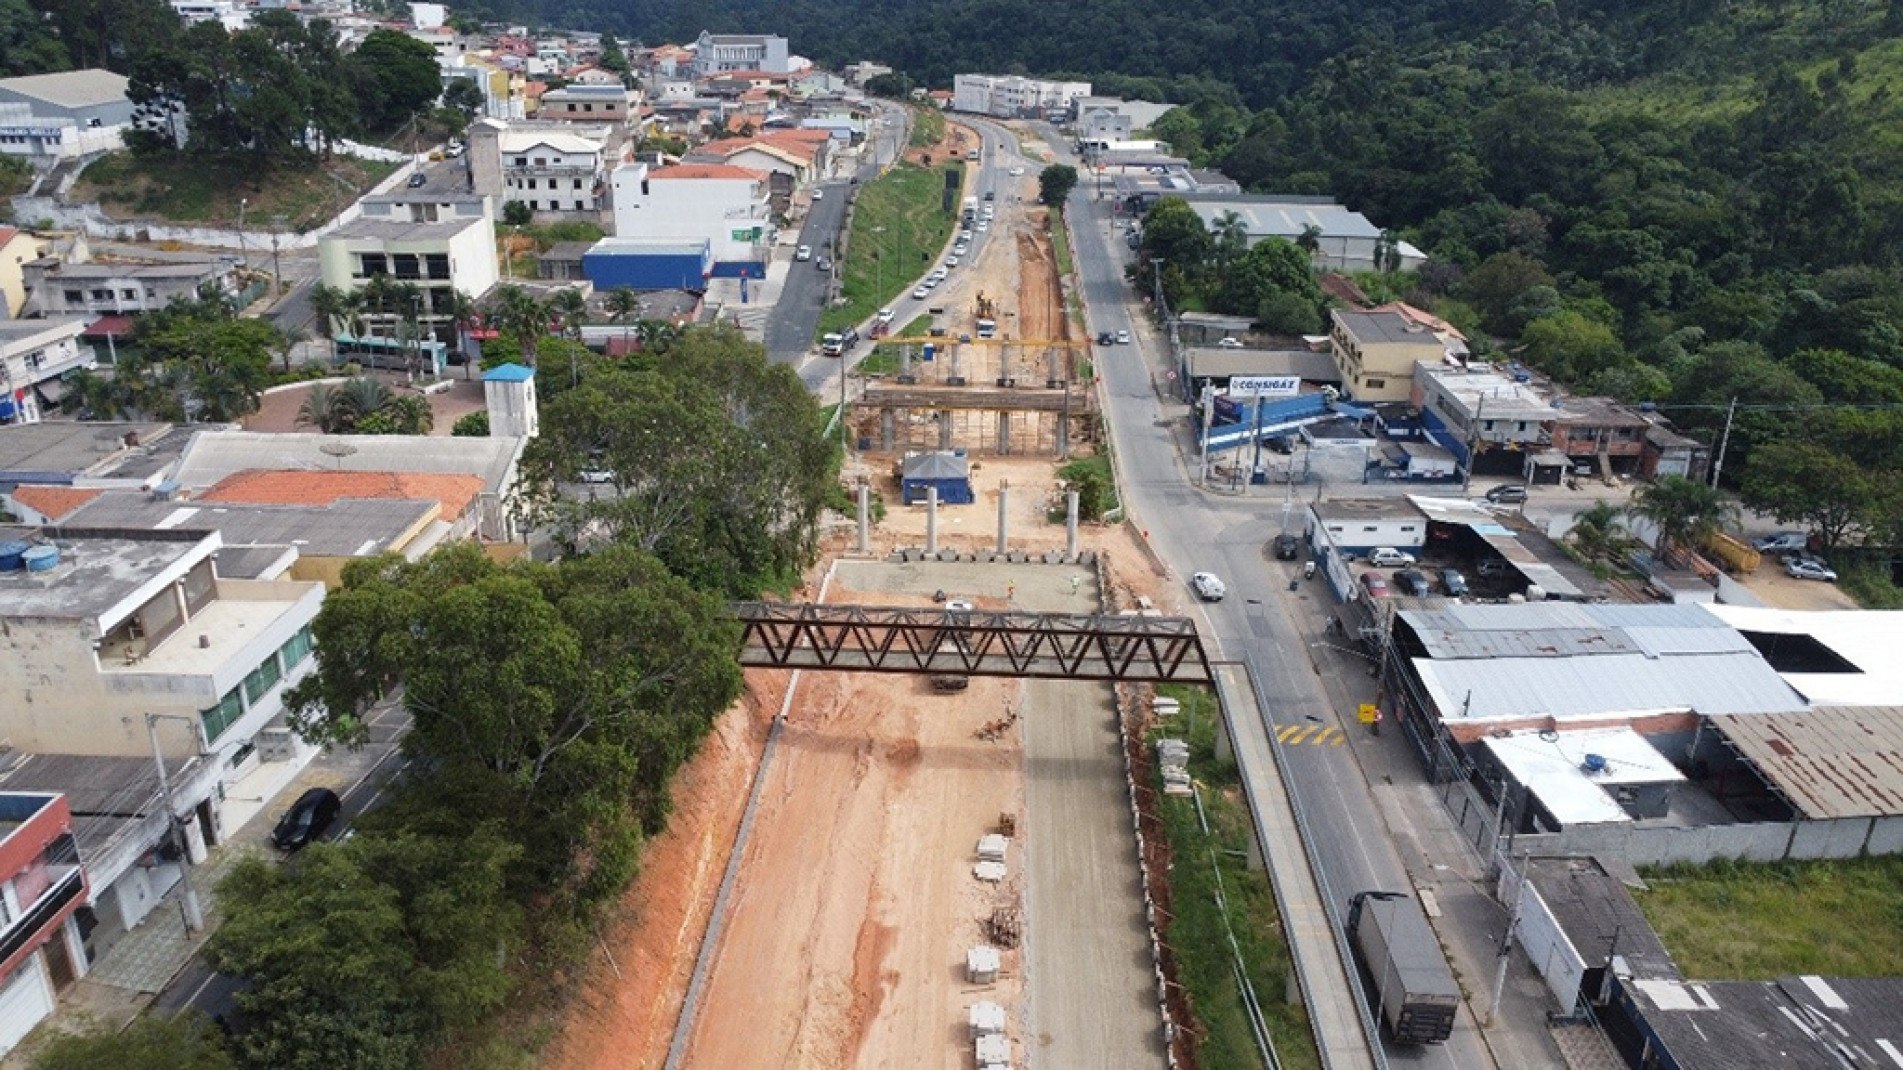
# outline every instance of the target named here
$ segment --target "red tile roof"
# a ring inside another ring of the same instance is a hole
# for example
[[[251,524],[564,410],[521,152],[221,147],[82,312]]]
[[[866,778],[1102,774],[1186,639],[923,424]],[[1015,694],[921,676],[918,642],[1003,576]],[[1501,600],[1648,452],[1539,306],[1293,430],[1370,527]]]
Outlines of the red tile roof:
[[[743,179],[758,181],[765,177],[762,172],[753,169],[723,164],[680,164],[660,168],[649,175],[650,180],[673,179]]]
[[[16,488],[12,496],[16,502],[39,513],[56,522],[96,497],[102,492],[97,489],[88,489],[49,485],[23,485]]]
[[[423,473],[373,471],[321,471],[252,469],[236,472],[196,497],[200,500],[215,502],[327,506],[342,498],[365,498],[411,500],[434,500],[441,503],[445,520],[461,516],[485,487],[481,477],[465,474]]]
[[[17,228],[6,226],[0,226],[0,247],[3,247],[11,241],[19,232]]]

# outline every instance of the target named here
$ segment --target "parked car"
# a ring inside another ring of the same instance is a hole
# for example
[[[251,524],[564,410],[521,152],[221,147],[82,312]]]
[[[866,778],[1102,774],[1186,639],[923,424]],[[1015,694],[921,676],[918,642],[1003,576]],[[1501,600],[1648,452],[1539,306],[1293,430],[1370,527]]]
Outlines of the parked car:
[[[1487,501],[1498,504],[1513,504],[1522,503],[1527,500],[1527,488],[1522,485],[1503,485],[1494,487],[1487,491],[1485,497]]]
[[[1475,567],[1477,574],[1482,577],[1489,578],[1504,577],[1507,573],[1507,563],[1503,558],[1493,557],[1487,557],[1477,561]]]
[[[1226,593],[1226,588],[1222,581],[1211,572],[1197,572],[1191,577],[1190,586],[1200,599],[1206,602],[1221,601]]]
[[[1413,555],[1393,548],[1382,547],[1371,550],[1367,556],[1367,562],[1372,566],[1384,568],[1399,568],[1411,566],[1417,562]]]
[[[1239,349],[1243,348],[1243,343],[1239,340],[1230,336],[1225,336],[1216,343],[1218,348],[1233,349]]]
[[[915,299],[924,299],[929,296],[930,289],[924,285],[919,285],[912,291],[911,296]]]
[[[882,324],[891,324],[894,320],[896,315],[894,310],[889,308],[885,308],[880,310],[876,317],[878,322]]]
[[[995,201],[995,191],[991,190],[987,190],[984,194],[984,200],[988,202]]]
[[[824,192],[823,188],[813,188],[811,195],[811,199],[815,201],[820,200],[824,198]]]
[[[976,230],[980,232],[984,232],[988,231],[989,225],[989,220],[980,220],[976,226]]]
[[[1115,335],[1116,344],[1130,344],[1131,338],[1129,331],[1125,330],[1118,330]]]
[[[815,263],[816,269],[825,272],[830,272],[832,268],[833,263],[829,257],[821,256]]]
[[[1458,569],[1446,568],[1439,571],[1439,578],[1443,588],[1449,597],[1461,597],[1469,594],[1470,589],[1462,574]]]
[[[1395,580],[1405,593],[1414,597],[1428,597],[1431,593],[1431,584],[1426,574],[1416,568],[1406,568],[1395,573]]]
[[[427,175],[423,172],[419,171],[411,174],[407,182],[408,188],[418,188],[426,185],[428,180]]]
[[[795,261],[809,261],[812,257],[812,251],[809,245],[801,245],[796,248],[795,257]]]
[[[336,819],[341,810],[341,801],[335,792],[327,788],[315,787],[303,793],[279,821],[272,832],[272,842],[281,850],[288,852],[299,850],[322,836]]]
[[[1272,544],[1275,557],[1280,560],[1295,560],[1299,553],[1300,540],[1294,533],[1284,532],[1277,535]]]
[[[1115,344],[1115,337],[1111,332],[1105,331],[1099,333],[1096,338],[1096,344],[1103,346],[1107,346]]]
[[[1371,598],[1386,598],[1391,597],[1391,591],[1385,578],[1376,572],[1369,571],[1360,573],[1359,580],[1367,594]]]
[[[1816,558],[1802,555],[1795,555],[1785,559],[1784,568],[1791,578],[1835,582],[1839,576],[1821,560]]]
[[[969,685],[969,678],[962,674],[934,674],[929,677],[929,683],[932,690],[940,692],[958,692],[966,690]]]
[[[1769,553],[1788,553],[1801,552],[1807,549],[1809,540],[1807,533],[1796,531],[1783,531],[1761,536],[1752,540],[1752,546],[1760,552]]]

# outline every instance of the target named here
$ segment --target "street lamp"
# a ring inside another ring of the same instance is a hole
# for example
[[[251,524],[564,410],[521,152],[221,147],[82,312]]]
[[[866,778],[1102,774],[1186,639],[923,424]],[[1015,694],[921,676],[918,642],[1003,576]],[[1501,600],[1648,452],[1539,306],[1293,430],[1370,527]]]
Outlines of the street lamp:
[[[204,925],[202,909],[190,875],[191,864],[188,841],[176,812],[176,806],[160,743],[157,722],[162,719],[181,721],[196,727],[194,719],[184,715],[147,713],[146,717],[169,835],[178,848],[182,893],[182,917],[186,930],[192,932],[202,931]]]

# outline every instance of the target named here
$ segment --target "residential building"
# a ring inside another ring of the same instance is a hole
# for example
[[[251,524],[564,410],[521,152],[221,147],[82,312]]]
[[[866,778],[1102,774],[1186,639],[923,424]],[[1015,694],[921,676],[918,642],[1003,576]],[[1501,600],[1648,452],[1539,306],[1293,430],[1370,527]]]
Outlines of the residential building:
[[[180,19],[189,25],[213,21],[232,33],[242,30],[249,26],[250,10],[231,0],[171,0],[171,6]]]
[[[599,122],[624,123],[636,116],[640,99],[637,91],[624,88],[618,83],[611,85],[576,84],[548,90],[541,94],[534,117],[541,120],[567,122]]]
[[[768,175],[774,210],[784,214],[790,205],[793,192],[825,173],[833,150],[831,133],[821,130],[776,130],[750,138],[728,138],[706,143],[684,157],[682,163],[726,164],[762,172]]]
[[[94,350],[79,340],[87,321],[76,316],[54,319],[0,321],[0,424],[35,423],[57,408],[65,396],[64,376],[95,366]]]
[[[695,58],[694,50],[670,44],[656,47],[648,51],[643,61],[647,71],[661,78],[673,80],[677,79],[691,81]]]
[[[893,68],[868,60],[847,65],[842,72],[851,85],[863,88],[868,81],[879,76],[893,73]]]
[[[694,44],[693,74],[698,80],[733,71],[761,71],[784,74],[791,70],[787,38],[774,35],[715,34],[703,31]]]
[[[1076,124],[1077,137],[1081,141],[1116,142],[1129,140],[1136,128],[1131,116],[1115,109],[1098,107],[1084,110]]]
[[[191,433],[171,424],[127,421],[61,421],[0,425],[0,506],[37,524],[41,520],[27,515],[3,488],[24,484],[52,484],[69,488],[152,489],[168,476]]]
[[[1311,544],[1330,543],[1342,554],[1364,555],[1374,549],[1389,548],[1419,554],[1427,541],[1428,521],[1423,512],[1404,497],[1325,499],[1312,503],[1307,527]],[[1316,537],[1316,529],[1326,533],[1326,541]]]
[[[760,171],[726,164],[682,164],[651,170],[644,164],[624,164],[614,171],[612,180],[616,237],[706,240],[711,246],[715,274],[737,273],[764,262],[774,234],[767,176]]]
[[[26,302],[30,313],[42,315],[128,315],[162,308],[179,299],[191,300],[208,293],[214,296],[235,296],[238,292],[234,262],[210,259],[157,262],[104,261],[69,262],[46,256],[23,265]]]
[[[1184,198],[1212,232],[1221,228],[1232,212],[1242,226],[1249,246],[1271,236],[1297,244],[1305,233],[1313,234],[1316,245],[1312,257],[1319,268],[1337,271],[1365,271],[1378,269],[1387,244],[1382,230],[1360,213],[1351,211],[1327,198],[1216,193],[1197,191]],[[1414,270],[1424,263],[1427,255],[1408,243],[1396,240],[1392,245],[1399,270]]]
[[[1419,362],[1439,362],[1446,356],[1446,344],[1424,327],[1395,312],[1359,312],[1332,310],[1331,350],[1345,389],[1359,402],[1403,401],[1410,398],[1414,371]]]
[[[1690,471],[1699,453],[1697,446],[1646,416],[1610,399],[1557,396],[1542,388],[1525,369],[1478,364],[1459,365],[1444,359],[1420,362],[1415,369],[1411,399],[1432,434],[1445,434],[1475,453],[1474,471],[1518,476],[1533,482],[1557,481],[1564,472],[1536,473],[1536,469],[1568,470],[1582,466],[1618,474],[1654,473],[1667,455],[1666,470]]]
[[[71,831],[72,817],[66,796],[58,793],[0,791],[0,940],[0,1056],[9,1052],[41,1021],[53,1013],[58,995],[84,974],[88,963],[75,913],[89,901],[89,887]]]
[[[441,374],[450,349],[458,345],[457,328],[452,316],[454,294],[461,293],[472,301],[482,299],[499,279],[495,226],[487,198],[475,197],[448,202],[386,197],[365,199],[360,217],[320,239],[319,254],[323,282],[348,292],[362,289],[374,276],[387,276],[395,282],[415,284],[422,290],[423,304],[417,320],[428,338],[423,347],[436,374]],[[372,310],[364,314],[365,332],[362,339],[340,334],[337,341],[370,354],[400,351],[402,317],[394,311]]]
[[[100,921],[122,931],[139,923],[180,875],[153,780],[155,755],[169,767],[177,815],[185,819],[186,854],[192,862],[258,811],[258,800],[276,794],[315,752],[289,728],[282,696],[315,667],[311,626],[325,593],[322,583],[236,580],[220,575],[215,558],[223,543],[216,531],[178,529],[130,534],[65,528],[55,537],[29,529],[0,529],[0,657],[0,728],[13,748],[0,790],[55,787],[97,793],[98,801],[85,809],[99,827],[76,832]]]
[[[465,54],[454,62],[445,64],[441,70],[445,90],[456,80],[467,80],[481,90],[483,97],[483,113],[484,117],[507,121],[524,119],[526,108],[523,79],[501,64],[479,56]]]
[[[25,264],[44,255],[48,244],[29,232],[8,226],[0,226],[0,320],[18,317],[26,312]]]
[[[1006,118],[1045,118],[1056,111],[1067,117],[1074,101],[1091,95],[1091,83],[1050,81],[1008,75],[958,74],[954,76],[952,109]]]
[[[468,158],[473,190],[501,205],[518,200],[546,219],[577,219],[598,223],[606,206],[609,130],[582,128],[571,131],[562,126],[506,124],[493,120],[480,120],[468,129]]]
[[[124,132],[133,121],[134,108],[127,96],[128,78],[100,68],[0,79],[0,153],[26,157],[42,165],[82,155],[122,148]]]

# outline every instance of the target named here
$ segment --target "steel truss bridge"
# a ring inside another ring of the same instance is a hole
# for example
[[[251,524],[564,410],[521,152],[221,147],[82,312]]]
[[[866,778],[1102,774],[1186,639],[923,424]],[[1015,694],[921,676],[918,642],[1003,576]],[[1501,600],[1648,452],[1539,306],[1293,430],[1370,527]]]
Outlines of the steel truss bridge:
[[[752,667],[923,674],[954,674],[1122,682],[1214,683],[1209,661],[1190,618],[1126,615],[1089,615],[838,604],[737,602],[732,608],[743,629],[740,663]]]

